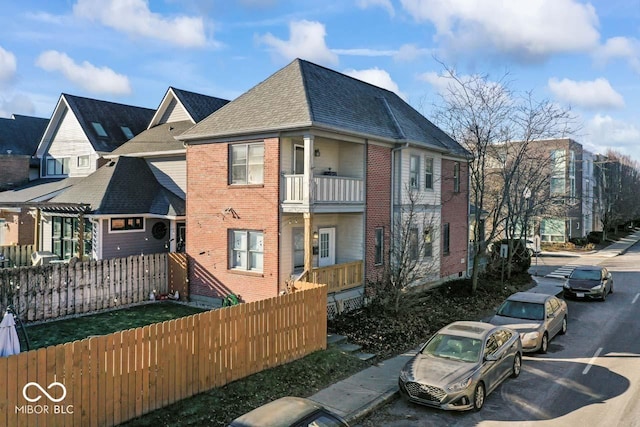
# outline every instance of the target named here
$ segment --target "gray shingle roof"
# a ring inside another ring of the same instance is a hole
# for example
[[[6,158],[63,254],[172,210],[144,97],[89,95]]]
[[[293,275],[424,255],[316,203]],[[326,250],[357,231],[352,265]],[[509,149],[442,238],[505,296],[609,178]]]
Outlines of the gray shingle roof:
[[[186,141],[300,128],[313,126],[337,130],[357,135],[395,142],[409,142],[461,156],[468,155],[466,150],[394,93],[307,61],[297,59],[182,134],[180,138]]]
[[[185,214],[185,201],[161,185],[154,176],[146,161],[142,158],[122,156],[111,161],[64,192],[50,200],[51,203],[82,203],[90,205],[89,213],[102,214],[149,214],[181,216]]]
[[[189,120],[177,122],[166,123],[156,126],[141,133],[122,145],[111,153],[112,156],[137,154],[138,155],[144,155],[145,153],[184,150],[183,143],[175,138],[194,125]]]
[[[5,204],[12,202],[22,203],[44,201],[48,200],[58,192],[69,188],[83,178],[45,178],[34,180],[19,188],[12,190],[0,192],[0,203]]]
[[[196,93],[171,87],[176,96],[183,105],[191,117],[196,123],[202,120],[228,103],[230,102],[228,100]]]
[[[67,94],[62,94],[90,141],[94,149],[98,152],[111,152],[128,140],[122,129],[123,126],[128,127],[135,136],[145,130],[156,110],[146,108],[127,105],[81,97]],[[107,133],[107,137],[99,137],[91,122],[99,122]]]
[[[49,121],[48,119],[13,114],[12,118],[0,118],[0,154],[24,155],[33,156],[36,150]]]

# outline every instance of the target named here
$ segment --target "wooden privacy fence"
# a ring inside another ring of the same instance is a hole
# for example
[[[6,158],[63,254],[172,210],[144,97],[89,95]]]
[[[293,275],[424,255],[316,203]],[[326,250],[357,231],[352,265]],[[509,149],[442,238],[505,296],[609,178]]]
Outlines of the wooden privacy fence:
[[[5,308],[9,303],[13,303],[16,311],[22,320],[27,322],[53,319],[61,316],[82,314],[148,300],[151,292],[155,290],[158,295],[169,291],[167,274],[168,254],[161,253],[105,260],[68,263],[59,263],[35,267],[24,267],[12,269],[0,269],[0,308]]]
[[[33,245],[12,245],[10,246],[0,246],[0,252],[6,260],[10,260],[10,265],[6,265],[2,264],[0,267],[11,267],[32,266],[31,254],[33,253]]]
[[[32,351],[0,359],[0,426],[113,426],[177,401],[275,366],[284,364],[326,347],[326,286],[315,286],[301,291],[260,301],[238,305],[139,328]]]

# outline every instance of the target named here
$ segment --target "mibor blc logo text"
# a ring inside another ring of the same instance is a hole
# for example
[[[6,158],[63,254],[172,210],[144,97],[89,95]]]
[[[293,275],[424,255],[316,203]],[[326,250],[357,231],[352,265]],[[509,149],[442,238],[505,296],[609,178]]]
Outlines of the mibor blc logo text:
[[[19,414],[47,414],[66,415],[73,414],[73,405],[65,405],[60,403],[66,398],[67,392],[65,385],[61,383],[54,377],[54,381],[49,384],[46,388],[36,382],[29,382],[23,386],[22,393],[24,399],[31,403],[23,405],[16,405],[15,412]],[[45,398],[45,400],[40,399]]]

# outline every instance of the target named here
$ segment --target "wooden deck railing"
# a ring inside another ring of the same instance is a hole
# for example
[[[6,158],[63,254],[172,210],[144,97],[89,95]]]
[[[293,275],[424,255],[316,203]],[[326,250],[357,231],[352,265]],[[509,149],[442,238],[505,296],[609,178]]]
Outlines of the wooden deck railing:
[[[310,192],[311,198],[310,202],[315,203],[364,203],[364,184],[362,179],[336,176],[313,176],[312,185],[314,190]],[[303,184],[303,175],[284,175],[283,203],[302,203],[304,195]]]
[[[363,261],[356,261],[352,262],[323,267],[313,268],[311,272],[301,279],[314,284],[326,284],[328,288],[328,293],[338,292],[358,287],[363,285]],[[297,287],[300,282],[295,282]]]

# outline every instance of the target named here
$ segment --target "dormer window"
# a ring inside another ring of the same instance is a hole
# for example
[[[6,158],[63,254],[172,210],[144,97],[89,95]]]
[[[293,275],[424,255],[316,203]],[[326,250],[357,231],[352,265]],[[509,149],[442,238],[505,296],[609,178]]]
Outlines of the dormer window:
[[[121,129],[127,139],[128,140],[133,138],[134,136],[133,132],[131,131],[129,127],[125,126],[121,126]]]
[[[99,137],[106,137],[108,136],[107,133],[101,124],[102,123],[96,122],[91,122],[92,125],[94,129]]]

